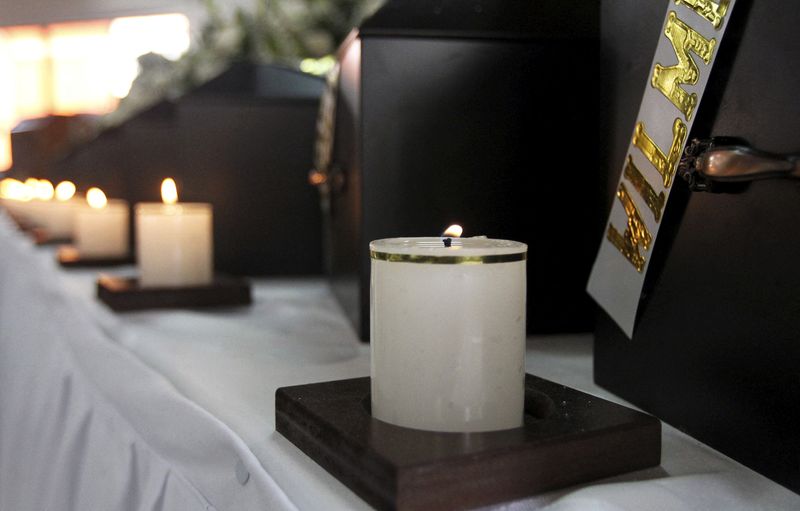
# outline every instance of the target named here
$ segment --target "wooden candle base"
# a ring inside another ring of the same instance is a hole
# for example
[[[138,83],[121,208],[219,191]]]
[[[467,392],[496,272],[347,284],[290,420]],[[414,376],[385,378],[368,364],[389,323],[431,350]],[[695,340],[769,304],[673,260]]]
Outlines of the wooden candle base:
[[[57,252],[57,260],[60,266],[67,268],[104,267],[116,266],[133,264],[134,260],[130,255],[122,257],[83,257],[79,252],[75,246],[69,245],[62,245]]]
[[[178,308],[191,308],[221,306],[246,305],[252,303],[250,283],[245,280],[216,276],[211,284],[205,286],[164,288],[141,287],[137,278],[127,278],[104,275],[100,275],[97,284],[97,298],[117,312],[149,309]]]
[[[372,418],[370,411],[370,378],[362,378],[280,388],[276,392],[276,430],[370,504],[380,509],[462,509],[517,499],[545,491],[658,465],[661,452],[661,424],[654,417],[531,375],[526,375],[525,423],[522,428],[486,433],[438,433],[398,427]]]

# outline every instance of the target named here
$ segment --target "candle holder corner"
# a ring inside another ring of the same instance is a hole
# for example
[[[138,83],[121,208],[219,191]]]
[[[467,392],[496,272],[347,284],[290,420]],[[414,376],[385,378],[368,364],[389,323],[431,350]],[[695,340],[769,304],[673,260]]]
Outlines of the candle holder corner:
[[[115,312],[122,312],[151,309],[196,308],[248,305],[252,303],[252,292],[250,283],[245,279],[216,275],[208,285],[185,287],[142,287],[137,277],[123,277],[101,274],[97,281],[97,298]]]
[[[56,253],[56,260],[61,267],[68,268],[110,267],[128,265],[134,264],[134,259],[130,254],[122,256],[102,256],[94,257],[81,255],[80,251],[73,245],[60,245]]]

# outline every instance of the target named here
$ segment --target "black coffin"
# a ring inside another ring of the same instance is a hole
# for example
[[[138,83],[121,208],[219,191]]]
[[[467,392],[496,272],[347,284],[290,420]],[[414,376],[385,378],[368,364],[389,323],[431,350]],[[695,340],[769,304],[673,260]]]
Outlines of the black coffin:
[[[23,180],[29,177],[42,178],[52,180],[58,178],[53,168],[55,162],[62,157],[73,146],[92,138],[96,129],[97,117],[93,115],[76,115],[72,116],[52,115],[46,117],[23,120],[12,130],[11,137],[13,164],[7,175]]]
[[[602,225],[602,180],[597,171],[597,86],[587,84],[597,78],[599,10],[597,1],[488,2],[407,0],[389,2],[362,25],[340,49],[340,70],[336,92],[332,151],[317,170],[327,177],[322,193],[327,225],[326,262],[336,295],[364,340],[369,337],[369,241],[396,236],[435,236],[452,223],[463,224],[467,236],[482,235],[528,242],[528,327],[533,332],[585,331],[591,328],[591,306],[583,290]]]
[[[316,77],[276,66],[241,63],[233,66],[220,76],[173,101],[163,101],[119,126],[102,132],[96,140],[77,149],[58,165],[62,177],[75,179],[81,188],[101,185],[111,196],[125,198],[132,203],[160,201],[160,181],[169,175],[177,180],[181,202],[212,202],[214,210],[215,268],[222,272],[239,275],[322,274],[321,223],[317,194],[307,183],[307,173],[312,163],[316,118],[324,82]]]
[[[595,366],[596,382],[711,446],[800,493],[800,264],[800,180],[776,179],[750,183],[730,193],[690,192],[685,182],[676,180],[647,275],[634,337],[630,341],[603,312],[596,329]],[[800,76],[800,15],[777,0],[738,1],[691,137],[734,136],[749,140],[757,148],[778,153],[800,151],[800,102],[796,94]],[[608,164],[619,170],[635,119],[642,84],[646,82],[667,2],[653,2],[653,7],[634,0],[606,2],[603,7],[603,55],[609,71],[606,102],[616,121],[608,126],[612,143]]]

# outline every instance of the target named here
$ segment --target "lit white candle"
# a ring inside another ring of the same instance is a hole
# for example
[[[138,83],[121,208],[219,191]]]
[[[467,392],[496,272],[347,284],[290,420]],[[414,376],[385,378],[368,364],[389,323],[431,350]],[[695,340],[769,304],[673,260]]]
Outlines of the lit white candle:
[[[30,196],[14,205],[11,210],[18,218],[34,227],[42,228],[48,239],[70,239],[73,234],[75,213],[79,207],[78,202],[73,198],[75,194],[75,185],[68,181],[61,182],[55,189],[51,182],[45,179],[28,178],[24,183],[18,182],[10,184],[13,190],[27,189]]]
[[[371,268],[371,377],[372,413],[375,418],[400,426],[435,431],[468,432],[499,430],[519,427],[523,424],[524,386],[526,263],[527,245],[518,242],[480,238],[452,239],[451,246],[445,246],[443,238],[396,238],[370,242]]]
[[[54,195],[54,188],[51,182],[45,179],[27,178],[24,184],[31,190],[32,196],[32,200],[25,202],[22,212],[23,218],[33,226],[47,230],[49,221],[52,215],[50,202]]]
[[[205,203],[178,203],[175,182],[168,178],[162,185],[162,196],[163,204],[155,203],[136,204],[135,220],[137,256],[140,273],[139,283],[144,287],[180,287],[208,285],[213,279],[213,254],[212,205]]]
[[[11,178],[4,178],[0,183],[0,199],[9,214],[19,222],[31,222],[26,212],[27,205],[33,198],[34,192],[32,187],[18,180]]]
[[[48,202],[44,203],[45,209],[45,214],[42,226],[45,228],[48,236],[53,239],[69,239],[73,237],[75,224],[75,216],[77,212],[81,207],[80,201],[75,198],[76,187],[71,181],[63,181],[56,186],[51,195],[48,189],[53,187],[48,181],[43,190],[43,194],[49,196]]]
[[[129,255],[129,209],[127,201],[117,200],[108,201],[103,191],[98,188],[90,188],[86,193],[86,201],[89,207],[83,207],[76,213],[74,245],[81,258],[89,259],[108,258],[123,258]]]

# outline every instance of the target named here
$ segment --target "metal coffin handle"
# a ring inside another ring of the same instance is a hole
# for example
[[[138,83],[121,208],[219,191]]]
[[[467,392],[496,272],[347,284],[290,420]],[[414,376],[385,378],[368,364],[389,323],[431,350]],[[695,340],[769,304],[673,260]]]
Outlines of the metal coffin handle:
[[[686,148],[678,167],[678,173],[688,184],[692,191],[715,191],[714,183],[748,182],[757,180],[775,178],[800,178],[800,155],[780,155],[757,150],[749,146],[741,139],[725,137],[717,137],[709,139],[694,139]]]

